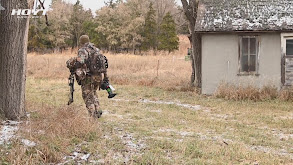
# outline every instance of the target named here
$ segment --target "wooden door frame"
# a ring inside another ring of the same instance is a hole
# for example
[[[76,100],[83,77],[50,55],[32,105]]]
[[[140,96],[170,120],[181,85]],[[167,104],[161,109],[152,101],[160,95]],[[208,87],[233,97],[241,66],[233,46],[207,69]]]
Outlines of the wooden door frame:
[[[286,53],[286,43],[287,39],[293,39],[293,33],[281,33],[281,80],[282,86],[285,86],[285,82],[286,74],[285,70],[286,64],[286,59],[289,58],[293,58],[292,54],[291,56],[287,56]]]

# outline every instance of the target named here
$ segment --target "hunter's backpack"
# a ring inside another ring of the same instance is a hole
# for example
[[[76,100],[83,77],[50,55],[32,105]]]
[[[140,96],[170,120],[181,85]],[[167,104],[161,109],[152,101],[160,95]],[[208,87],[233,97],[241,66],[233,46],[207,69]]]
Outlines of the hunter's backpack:
[[[95,74],[105,73],[108,67],[108,61],[106,57],[100,53],[96,47],[90,46],[89,47],[90,50],[87,50],[89,54],[88,58],[86,62],[86,64],[89,70],[90,74],[96,75]]]

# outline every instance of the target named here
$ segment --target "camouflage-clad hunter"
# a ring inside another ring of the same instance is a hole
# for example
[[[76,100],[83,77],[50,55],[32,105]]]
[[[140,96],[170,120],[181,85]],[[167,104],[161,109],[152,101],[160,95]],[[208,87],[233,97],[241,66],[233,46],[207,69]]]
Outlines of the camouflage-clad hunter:
[[[82,96],[88,110],[90,116],[100,118],[102,114],[102,112],[99,108],[99,104],[98,97],[96,92],[99,88],[101,84],[102,81],[107,82],[109,81],[106,69],[103,73],[98,73],[92,74],[91,75],[90,70],[87,66],[86,63],[91,53],[99,52],[99,49],[95,47],[92,43],[91,44],[88,35],[84,35],[80,37],[79,41],[81,46],[82,46],[78,51],[78,56],[71,59],[67,61],[67,66],[70,70],[75,72],[75,74],[78,84],[81,85],[82,92]]]

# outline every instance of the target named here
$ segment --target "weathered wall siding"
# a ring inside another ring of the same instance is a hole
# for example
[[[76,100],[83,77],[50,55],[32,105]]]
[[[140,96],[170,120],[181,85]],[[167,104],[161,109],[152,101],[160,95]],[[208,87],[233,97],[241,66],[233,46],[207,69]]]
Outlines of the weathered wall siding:
[[[269,84],[274,85],[279,88],[281,87],[281,46],[280,42],[281,42],[279,33],[272,34],[262,33],[264,34],[259,34],[260,38],[260,44],[259,67],[259,76],[238,76],[238,65],[239,51],[238,46],[239,36],[236,34],[204,34],[202,38],[202,54],[203,58],[202,73],[203,74],[202,79],[203,79],[202,90],[204,94],[213,94],[221,82],[227,82],[232,83],[238,85],[246,85],[250,84],[257,87],[261,87]]]
[[[285,84],[284,84],[285,86],[289,86],[293,85],[293,58],[286,58],[285,73]]]
[[[264,31],[287,30],[293,30],[293,0],[202,0],[199,6],[199,12],[196,25],[196,31]]]
[[[202,94],[212,94],[216,88],[222,80],[230,80],[229,75],[237,75],[237,71],[238,65],[237,61],[238,43],[238,37],[235,35],[220,35],[215,34],[211,35],[203,35],[202,38]],[[230,64],[228,67],[228,60]]]

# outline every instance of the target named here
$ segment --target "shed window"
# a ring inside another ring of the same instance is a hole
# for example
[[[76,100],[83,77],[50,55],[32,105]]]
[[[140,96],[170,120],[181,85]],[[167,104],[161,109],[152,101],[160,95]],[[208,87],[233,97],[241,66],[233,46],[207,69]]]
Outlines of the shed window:
[[[286,54],[287,56],[291,55],[292,57],[293,53],[293,39],[287,39],[286,42]]]
[[[258,60],[257,62],[258,56],[258,38],[255,36],[241,36],[240,39],[240,47],[239,68],[240,73],[255,73],[257,72],[257,68]]]

